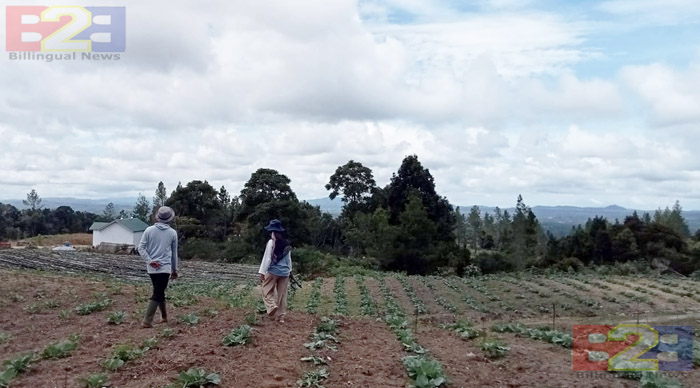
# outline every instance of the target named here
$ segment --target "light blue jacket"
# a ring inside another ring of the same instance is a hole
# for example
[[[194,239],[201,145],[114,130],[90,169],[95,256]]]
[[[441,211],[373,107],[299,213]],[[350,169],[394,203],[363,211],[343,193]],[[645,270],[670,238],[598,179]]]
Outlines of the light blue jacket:
[[[160,273],[171,273],[177,270],[178,258],[177,253],[178,241],[177,232],[167,224],[163,223],[155,223],[157,224],[147,227],[143,234],[138,247],[138,251],[141,257],[146,263],[147,271],[149,274]],[[157,270],[148,264],[155,261],[161,265]]]

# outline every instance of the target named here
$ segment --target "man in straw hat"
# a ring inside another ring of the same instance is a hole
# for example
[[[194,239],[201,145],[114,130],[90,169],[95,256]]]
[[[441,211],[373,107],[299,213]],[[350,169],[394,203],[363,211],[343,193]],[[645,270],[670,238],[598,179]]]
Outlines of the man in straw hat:
[[[142,327],[151,328],[156,310],[160,309],[162,321],[167,323],[167,316],[165,298],[165,292],[169,279],[176,279],[178,275],[177,268],[178,258],[177,254],[178,240],[177,232],[168,225],[175,219],[175,213],[170,207],[162,206],[158,210],[155,216],[156,223],[145,230],[138,247],[139,254],[146,263],[147,270],[153,285],[153,292],[146,310],[145,318],[142,323]]]

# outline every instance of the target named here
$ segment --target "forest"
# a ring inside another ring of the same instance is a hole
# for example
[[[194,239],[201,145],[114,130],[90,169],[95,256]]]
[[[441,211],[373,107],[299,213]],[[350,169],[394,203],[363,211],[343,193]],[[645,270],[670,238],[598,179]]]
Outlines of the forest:
[[[467,272],[489,273],[550,268],[575,272],[587,266],[629,263],[634,267],[647,267],[653,262],[683,274],[700,270],[700,231],[691,234],[678,201],[672,207],[640,215],[635,213],[620,221],[596,217],[572,229],[568,235],[557,237],[546,231],[520,194],[512,211],[497,209],[482,214],[477,205],[466,211],[453,205],[436,191],[433,177],[414,154],[405,157],[386,185],[378,185],[370,168],[354,160],[336,168],[325,186],[331,199],[339,198],[343,203],[342,213],[336,217],[298,198],[291,187],[291,180],[278,170],[263,168],[254,171],[238,195],[232,195],[222,186],[218,190],[206,181],[194,180],[184,185],[180,184],[169,194],[163,183],[159,183],[151,202],[140,193],[132,212],[116,212],[112,204],[107,205],[102,214],[76,211],[67,206],[50,209],[43,208],[39,194],[34,189],[28,194],[23,211],[9,204],[0,204],[0,239],[16,239],[42,235],[86,232],[93,221],[110,221],[118,218],[135,217],[150,223],[154,210],[163,205],[171,206],[178,215],[174,225],[180,237],[180,257],[214,261],[237,262],[256,262],[267,238],[262,227],[272,218],[280,219],[287,228],[289,238],[295,248],[295,261],[302,272],[331,272],[334,268],[345,265],[418,274],[463,274]]]

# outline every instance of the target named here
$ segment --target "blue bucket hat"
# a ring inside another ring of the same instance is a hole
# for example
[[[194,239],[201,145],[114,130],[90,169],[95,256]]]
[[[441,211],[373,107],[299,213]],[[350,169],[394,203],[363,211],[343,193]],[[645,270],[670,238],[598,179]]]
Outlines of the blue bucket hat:
[[[281,232],[285,231],[285,229],[282,225],[281,221],[280,221],[276,219],[272,219],[274,220],[270,220],[268,225],[264,227],[265,230],[270,232],[274,231]]]

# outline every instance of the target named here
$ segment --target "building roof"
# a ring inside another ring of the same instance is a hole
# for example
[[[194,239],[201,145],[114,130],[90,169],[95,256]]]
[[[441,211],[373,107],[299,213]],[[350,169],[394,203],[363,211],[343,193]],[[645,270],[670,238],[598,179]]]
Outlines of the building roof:
[[[89,230],[93,231],[94,230],[100,230],[104,228],[111,223],[107,222],[95,222],[90,226]]]
[[[108,223],[106,222],[95,222],[90,226],[89,230],[102,230],[115,223],[120,225],[134,233],[144,231],[149,225],[139,219],[135,218],[131,218],[129,219],[119,219]]]

